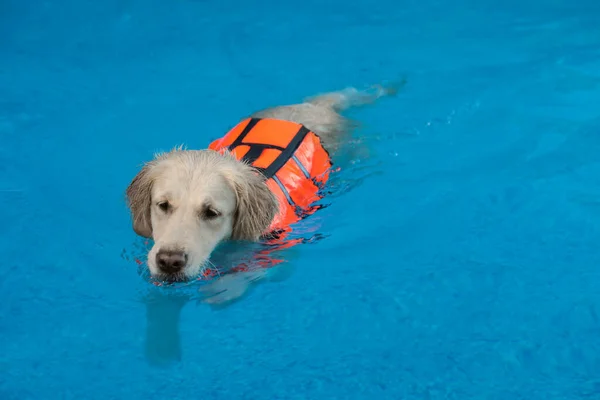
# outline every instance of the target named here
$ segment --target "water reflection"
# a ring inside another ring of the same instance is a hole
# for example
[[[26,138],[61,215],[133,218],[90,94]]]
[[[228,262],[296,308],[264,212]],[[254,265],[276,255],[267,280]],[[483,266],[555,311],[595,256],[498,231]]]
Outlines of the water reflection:
[[[140,298],[146,309],[145,357],[149,363],[158,366],[163,366],[182,360],[182,346],[180,332],[180,318],[183,308],[190,302],[200,305],[207,305],[216,310],[222,309],[240,301],[258,284],[283,281],[293,275],[293,263],[289,262],[293,258],[299,244],[314,243],[326,237],[320,234],[306,235],[311,231],[317,230],[317,225],[310,229],[302,229],[304,235],[300,236],[298,231],[283,237],[271,238],[260,243],[227,243],[217,248],[211,258],[213,266],[206,268],[201,276],[194,281],[170,283],[156,281],[150,277],[148,270],[144,263],[137,259],[139,273],[149,284]]]
[[[157,281],[150,277],[145,259],[151,245],[148,241],[140,241],[135,251],[138,256],[133,258],[137,264],[140,276],[148,283],[144,288],[144,294],[140,297],[146,308],[146,322],[145,355],[148,362],[154,365],[163,365],[181,361],[184,346],[181,342],[179,322],[182,310],[190,302],[200,305],[207,305],[216,310],[230,306],[244,298],[257,284],[282,281],[289,278],[293,273],[293,260],[302,245],[315,243],[329,236],[318,232],[321,228],[320,219],[311,216],[294,225],[293,229],[268,238],[259,243],[223,243],[211,254],[211,265],[204,269],[200,277],[192,281],[171,283]],[[379,164],[353,163],[345,164],[342,169],[345,174],[333,173],[324,192],[324,201],[315,203],[315,211],[327,207],[334,198],[359,186],[363,180],[374,174],[380,173]]]

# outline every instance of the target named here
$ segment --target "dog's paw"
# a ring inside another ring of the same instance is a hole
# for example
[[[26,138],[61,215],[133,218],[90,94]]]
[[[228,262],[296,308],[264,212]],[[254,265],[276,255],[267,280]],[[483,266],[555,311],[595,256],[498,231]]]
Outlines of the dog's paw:
[[[259,271],[244,272],[229,274],[219,278],[213,282],[199,289],[203,298],[202,302],[208,304],[222,306],[226,305],[242,297],[248,290],[252,283],[262,279],[266,274],[264,270],[257,270]]]

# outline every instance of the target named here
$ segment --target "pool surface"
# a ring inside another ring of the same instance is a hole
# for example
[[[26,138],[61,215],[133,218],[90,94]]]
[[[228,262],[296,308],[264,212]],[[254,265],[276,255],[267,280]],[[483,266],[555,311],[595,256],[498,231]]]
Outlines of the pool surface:
[[[0,224],[3,278],[0,282],[0,399],[207,399],[411,399],[560,400],[600,398],[600,5],[597,0],[563,1],[465,0],[382,1],[222,2],[182,0],[28,1],[0,1]],[[222,309],[199,302],[195,288],[156,288],[148,283],[135,260],[144,256],[144,242],[132,231],[123,192],[143,161],[178,144],[201,149],[250,112],[268,106],[294,102],[320,92],[406,78],[406,85],[398,95],[350,114],[363,124],[356,134],[369,149],[337,174],[329,206],[297,227],[301,233],[323,237],[285,252],[287,273],[278,280],[258,285],[242,300]]]

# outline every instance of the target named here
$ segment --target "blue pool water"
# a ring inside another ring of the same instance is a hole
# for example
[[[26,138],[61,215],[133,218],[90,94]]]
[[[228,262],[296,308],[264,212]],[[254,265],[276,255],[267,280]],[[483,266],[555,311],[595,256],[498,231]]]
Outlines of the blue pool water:
[[[0,176],[2,278],[0,282],[0,399],[414,399],[559,400],[600,398],[600,52],[600,1],[446,0],[369,1],[235,2],[144,0],[4,0],[0,2]],[[252,110],[296,101],[319,92],[404,78],[407,83],[399,96],[351,113],[363,125],[358,133],[370,151],[337,175],[331,204],[300,228],[320,232],[326,239],[287,251],[288,277],[256,286],[243,300],[217,310],[197,301],[192,290],[157,290],[144,279],[134,259],[144,255],[144,243],[132,232],[123,192],[140,165],[156,152],[182,143],[200,149]]]

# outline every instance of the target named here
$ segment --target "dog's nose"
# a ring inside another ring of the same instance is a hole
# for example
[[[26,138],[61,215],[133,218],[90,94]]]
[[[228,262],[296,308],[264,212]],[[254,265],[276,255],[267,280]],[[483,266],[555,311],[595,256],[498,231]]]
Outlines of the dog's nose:
[[[182,251],[176,250],[159,250],[156,256],[156,262],[159,269],[163,272],[169,274],[177,273],[181,271],[185,266],[187,262],[187,254]]]

